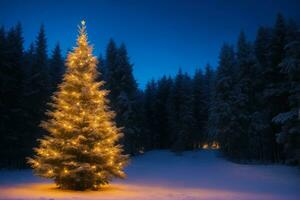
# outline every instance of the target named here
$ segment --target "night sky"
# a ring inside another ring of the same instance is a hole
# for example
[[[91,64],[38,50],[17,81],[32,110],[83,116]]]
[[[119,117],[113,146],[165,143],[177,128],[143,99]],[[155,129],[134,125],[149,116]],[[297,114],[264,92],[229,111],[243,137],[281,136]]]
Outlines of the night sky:
[[[127,46],[131,61],[134,65],[134,75],[142,88],[150,78],[160,78],[163,74],[174,75],[180,66],[185,71],[191,73],[198,67],[203,68],[207,62],[215,67],[218,62],[218,56],[221,45],[225,42],[235,43],[240,30],[244,30],[249,38],[253,39],[259,25],[273,26],[277,12],[279,12],[300,22],[300,1],[276,0],[252,0],[234,1],[224,0],[190,1],[186,0],[178,1],[158,1],[127,0],[95,1],[90,0],[78,1],[68,1],[62,0],[42,1],[0,0],[0,24],[8,28],[20,21],[22,23],[26,47],[34,41],[41,23],[45,25],[49,48],[49,53],[58,41],[61,45],[64,53],[74,46],[77,33],[77,26],[82,19],[86,20],[90,42],[94,45],[96,55],[103,54],[109,38],[114,38],[117,43],[124,42]]]

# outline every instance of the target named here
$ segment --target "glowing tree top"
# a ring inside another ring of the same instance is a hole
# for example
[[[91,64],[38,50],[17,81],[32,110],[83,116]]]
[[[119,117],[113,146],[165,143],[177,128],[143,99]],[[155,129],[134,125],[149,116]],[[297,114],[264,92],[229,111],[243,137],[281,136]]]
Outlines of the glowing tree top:
[[[88,43],[85,22],[82,21],[79,31],[79,35],[77,39],[77,46],[68,55],[66,64],[67,70],[64,76],[63,81],[58,90],[52,97],[53,101],[50,105],[52,109],[47,112],[49,119],[40,123],[42,127],[47,130],[50,134],[39,140],[39,147],[35,149],[36,154],[33,158],[29,158],[29,162],[38,176],[53,179],[58,186],[63,189],[83,190],[90,189],[98,189],[101,185],[106,184],[114,177],[122,178],[126,176],[122,169],[127,164],[128,156],[122,154],[122,147],[117,143],[122,134],[115,124],[114,119],[115,114],[107,107],[108,101],[106,97],[108,91],[100,88],[104,85],[104,81],[96,82],[98,73],[96,69],[97,59],[92,54],[92,48]]]

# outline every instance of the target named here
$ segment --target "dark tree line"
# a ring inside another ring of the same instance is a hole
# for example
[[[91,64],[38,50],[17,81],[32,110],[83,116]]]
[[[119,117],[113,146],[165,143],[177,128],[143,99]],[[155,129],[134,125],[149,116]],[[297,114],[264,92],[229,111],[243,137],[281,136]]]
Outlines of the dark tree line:
[[[174,78],[164,76],[157,81],[151,80],[147,85],[145,91],[145,99],[144,103],[146,126],[145,128],[149,131],[149,140],[151,144],[148,148],[152,149],[163,148],[169,148],[176,152],[180,152],[184,150],[188,150],[200,148],[208,139],[208,131],[209,107],[214,87],[214,75],[215,73],[208,64],[204,74],[200,69],[196,70],[193,77],[179,70],[177,74]]]
[[[100,78],[106,81],[105,87],[109,90],[110,107],[117,112],[116,119],[117,125],[123,128],[124,137],[121,141],[127,153],[134,155],[153,149],[170,149],[178,153],[185,150],[199,149],[205,144],[219,143],[221,152],[230,159],[241,162],[285,162],[291,164],[300,164],[300,123],[299,119],[300,95],[300,34],[298,25],[291,20],[287,20],[279,14],[274,27],[260,27],[254,42],[247,40],[245,33],[241,32],[236,45],[224,44],[220,52],[219,63],[215,71],[210,65],[205,66],[204,70],[197,69],[192,76],[179,70],[175,77],[164,76],[157,80],[150,80],[144,90],[140,90],[132,73],[133,67],[124,44],[118,45],[111,39],[108,43],[104,57],[99,56],[99,66]],[[9,30],[0,28],[0,167],[26,167],[24,157],[32,155],[32,149],[36,144],[36,139],[44,134],[38,125],[45,116],[48,101],[62,79],[62,75],[64,71],[64,60],[58,43],[48,55],[45,30],[42,25],[35,42],[27,49],[23,48],[22,25],[18,24]]]
[[[0,163],[1,167],[15,167],[19,168],[25,166],[25,157],[31,155],[33,146],[36,144],[36,138],[41,137],[42,131],[38,126],[46,110],[46,103],[49,99],[51,94],[56,89],[57,85],[61,80],[64,69],[64,60],[61,55],[60,48],[58,44],[53,51],[50,58],[48,58],[46,37],[44,28],[42,25],[35,41],[27,50],[24,50],[24,40],[22,34],[22,28],[20,22],[16,26],[6,31],[3,26],[0,30],[0,122],[0,155],[1,159]]]
[[[240,34],[236,48],[226,43],[221,50],[219,64],[216,77],[215,102],[213,107],[215,118],[216,136],[220,143],[222,152],[227,156],[232,159],[240,161],[264,161],[279,162],[284,161],[288,163],[300,164],[300,122],[299,118],[300,100],[300,36],[299,27],[291,20],[287,21],[282,15],[278,15],[274,27],[260,27],[254,42],[248,41],[244,33]]]
[[[300,164],[300,121],[299,117],[300,101],[300,29],[293,20],[287,20],[279,14],[273,27],[259,27],[255,41],[249,41],[244,32],[241,32],[236,45],[224,44],[220,51],[219,62],[216,72],[207,66],[204,74],[198,69],[192,77],[180,70],[174,78],[164,77],[156,81],[152,80],[147,84],[144,94],[145,130],[148,130],[145,136],[150,144],[147,149],[168,148],[178,152],[201,147],[204,143],[212,143],[216,141],[220,144],[221,152],[230,159],[240,162],[284,162],[290,164]]]

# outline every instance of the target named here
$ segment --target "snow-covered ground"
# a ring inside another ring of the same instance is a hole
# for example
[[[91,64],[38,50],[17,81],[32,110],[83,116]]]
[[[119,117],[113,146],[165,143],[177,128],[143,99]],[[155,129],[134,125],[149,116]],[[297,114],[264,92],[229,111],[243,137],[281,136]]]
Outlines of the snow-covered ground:
[[[253,200],[277,200],[281,199],[288,200],[300,200],[300,171],[298,168],[279,165],[242,165],[229,162],[218,156],[217,151],[207,151],[186,152],[181,156],[177,156],[170,152],[166,151],[153,151],[141,156],[135,157],[127,169],[128,178],[124,180],[116,180],[101,191],[87,191],[83,192],[65,191],[56,189],[54,184],[47,180],[37,178],[33,176],[31,170],[11,171],[0,171],[0,200],[16,199],[20,200],[22,199],[31,200],[35,199],[44,200],[64,199],[81,200],[99,199],[112,200],[182,200],[203,199],[218,200],[216,199]]]

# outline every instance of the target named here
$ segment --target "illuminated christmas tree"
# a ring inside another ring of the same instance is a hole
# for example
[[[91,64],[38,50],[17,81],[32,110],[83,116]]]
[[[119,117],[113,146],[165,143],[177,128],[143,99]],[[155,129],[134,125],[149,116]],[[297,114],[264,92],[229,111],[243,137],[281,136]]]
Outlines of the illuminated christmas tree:
[[[47,130],[50,134],[39,140],[39,147],[35,149],[36,154],[33,158],[29,158],[29,162],[38,176],[53,179],[59,188],[76,190],[97,189],[102,185],[107,184],[113,177],[124,178],[125,176],[123,169],[128,160],[128,156],[122,154],[123,151],[121,146],[117,144],[118,140],[122,135],[119,128],[116,127],[114,120],[114,112],[110,111],[107,105],[108,101],[106,97],[108,91],[101,88],[105,82],[95,82],[98,74],[96,69],[97,59],[92,54],[92,47],[88,45],[85,23],[83,20],[77,40],[77,47],[67,56],[67,70],[58,91],[53,96],[52,110],[47,113],[49,120],[41,122],[42,127]]]

